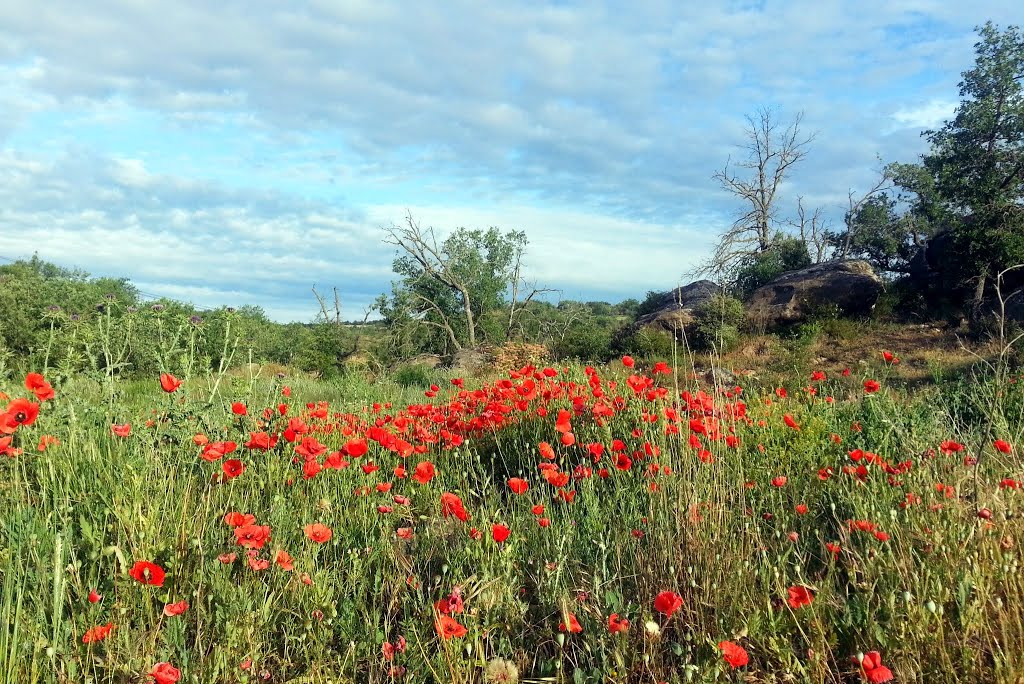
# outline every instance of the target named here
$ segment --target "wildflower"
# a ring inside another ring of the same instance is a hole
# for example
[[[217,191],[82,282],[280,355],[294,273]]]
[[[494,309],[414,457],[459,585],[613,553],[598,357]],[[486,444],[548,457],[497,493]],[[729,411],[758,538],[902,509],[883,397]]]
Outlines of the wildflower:
[[[226,480],[227,479],[232,479],[238,477],[244,472],[245,468],[244,464],[239,459],[228,459],[222,465],[222,469]]]
[[[28,426],[33,424],[37,418],[39,413],[39,404],[35,403],[23,398],[18,398],[9,403],[4,413],[0,414],[0,434],[13,434],[19,426]]]
[[[99,594],[95,588],[90,590],[87,599],[89,602],[94,604],[99,602],[102,600],[103,596]]]
[[[101,641],[107,638],[114,628],[114,624],[111,622],[104,625],[94,626],[86,631],[82,638],[82,643],[87,644]]]
[[[446,640],[453,638],[461,638],[467,634],[467,629],[454,619],[447,615],[440,615],[435,622],[435,628],[439,636]]]
[[[872,379],[864,380],[863,386],[866,393],[871,394],[877,392],[880,388],[880,383]]]
[[[788,414],[784,414],[784,423],[790,428],[796,431],[800,431],[800,427],[792,416]]]
[[[284,571],[289,572],[293,570],[293,563],[294,559],[284,550],[278,550],[274,557],[274,562]]]
[[[510,536],[510,528],[503,524],[494,524],[492,527],[492,536],[495,542],[502,543]]]
[[[173,393],[179,388],[182,383],[175,376],[165,373],[160,375],[160,384],[163,391],[167,393]]]
[[[1003,453],[1008,454],[1012,453],[1012,446],[1007,442],[1003,440],[996,440],[993,444],[994,448],[999,451]]]
[[[507,483],[510,489],[517,495],[521,495],[525,494],[529,487],[529,485],[527,481],[521,478],[510,478]]]
[[[33,372],[29,372],[26,376],[24,384],[25,388],[32,392],[38,401],[46,401],[54,398],[55,393],[51,385],[44,379],[43,375]]]
[[[312,541],[318,544],[324,543],[331,539],[332,535],[332,530],[328,527],[320,523],[307,524],[303,529],[306,536]]]
[[[123,424],[114,424],[111,426],[111,430],[114,435],[118,437],[125,438],[129,436],[131,429],[130,423]]]
[[[427,484],[435,475],[435,466],[429,461],[421,461],[416,467],[412,478],[422,485]]]
[[[515,664],[511,661],[505,660],[501,658],[496,658],[486,665],[484,675],[484,681],[488,684],[516,684],[519,680],[519,671]]]
[[[622,618],[621,619],[617,613],[613,613],[609,616],[608,623],[608,629],[612,634],[628,631],[630,624],[629,620]]]
[[[785,486],[788,480],[787,476],[780,476],[773,477],[771,481],[772,486],[777,487],[775,488],[780,488]]]
[[[161,662],[156,664],[149,674],[155,680],[155,684],[176,684],[179,680],[181,676],[180,670],[176,668],[168,662]]]
[[[683,598],[674,592],[668,591],[663,591],[658,594],[654,601],[654,609],[669,618],[683,605]]]
[[[262,549],[271,536],[271,530],[270,526],[264,525],[249,524],[235,528],[234,533],[238,544],[247,549]]]
[[[165,571],[159,566],[149,561],[143,560],[135,562],[128,574],[134,579],[143,584],[162,587],[165,577]]]
[[[452,515],[464,522],[468,521],[469,517],[460,498],[452,493],[446,492],[441,495],[442,515],[446,518]]]
[[[633,368],[635,364],[634,359],[628,355],[624,355],[621,360],[623,365],[628,368]]]
[[[565,620],[559,624],[559,631],[571,633],[579,633],[583,631],[583,629],[574,613],[566,613],[567,623]]]
[[[188,609],[189,605],[186,601],[183,600],[176,603],[166,604],[163,610],[163,614],[168,617],[178,616],[184,613]]]
[[[813,602],[814,596],[813,592],[807,587],[799,585],[789,587],[787,591],[788,595],[787,601],[790,607],[794,609],[798,609],[802,607],[808,606]]]
[[[231,407],[231,411],[234,415],[243,416],[248,415],[247,408],[245,404],[241,402],[234,402]]]
[[[747,652],[740,646],[731,641],[722,641],[718,643],[718,647],[722,652],[723,658],[728,665],[734,669],[748,665],[749,659]]]
[[[893,680],[893,674],[890,669],[882,665],[880,653],[876,651],[871,651],[863,656],[860,662],[861,672],[865,679],[872,684],[880,684]]]

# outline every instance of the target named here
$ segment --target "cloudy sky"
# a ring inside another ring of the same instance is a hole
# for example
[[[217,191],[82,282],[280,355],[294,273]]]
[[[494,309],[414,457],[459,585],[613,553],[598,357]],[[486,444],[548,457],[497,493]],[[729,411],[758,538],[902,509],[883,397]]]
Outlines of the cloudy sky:
[[[39,257],[99,275],[127,276],[147,295],[185,299],[202,306],[259,304],[276,320],[310,320],[317,307],[310,288],[339,290],[347,318],[360,318],[373,297],[390,286],[392,249],[382,243],[383,229],[411,211],[425,226],[518,229],[528,232],[528,274],[568,298],[618,300],[676,286],[741,209],[710,177],[744,140],[744,116],[768,105],[787,118],[803,111],[805,130],[818,134],[807,159],[785,186],[780,208],[790,214],[798,195],[840,221],[847,192],[870,186],[882,161],[911,161],[926,148],[919,131],[941,124],[957,106],[959,73],[973,65],[974,27],[990,19],[1001,25],[1024,23],[1024,4],[1005,0],[874,0],[547,2],[312,0],[294,2],[166,0],[6,0],[0,4],[0,260]]]

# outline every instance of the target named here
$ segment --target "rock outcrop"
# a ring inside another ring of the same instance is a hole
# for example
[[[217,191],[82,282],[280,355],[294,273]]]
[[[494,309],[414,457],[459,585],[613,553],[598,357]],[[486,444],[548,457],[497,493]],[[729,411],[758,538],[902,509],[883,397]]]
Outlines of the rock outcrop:
[[[855,316],[867,314],[872,310],[883,288],[882,282],[868,262],[860,260],[847,260],[820,263],[800,270],[787,273],[756,290],[746,302],[746,315],[748,323],[768,327],[805,321],[811,315],[833,311],[842,316]]]
[[[661,297],[656,310],[638,317],[636,322],[641,326],[648,326],[660,328],[667,331],[674,331],[684,327],[694,321],[694,310],[701,304],[718,295],[723,293],[722,288],[714,282],[707,280],[701,280],[665,293]]]

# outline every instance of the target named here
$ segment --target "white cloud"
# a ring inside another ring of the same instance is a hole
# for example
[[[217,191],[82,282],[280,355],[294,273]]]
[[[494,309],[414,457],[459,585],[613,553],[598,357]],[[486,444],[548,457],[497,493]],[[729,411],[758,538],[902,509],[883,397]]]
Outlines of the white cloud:
[[[940,128],[945,121],[951,119],[959,103],[958,101],[946,99],[933,99],[924,103],[899,108],[892,114],[892,118],[900,128],[912,129],[916,131]]]

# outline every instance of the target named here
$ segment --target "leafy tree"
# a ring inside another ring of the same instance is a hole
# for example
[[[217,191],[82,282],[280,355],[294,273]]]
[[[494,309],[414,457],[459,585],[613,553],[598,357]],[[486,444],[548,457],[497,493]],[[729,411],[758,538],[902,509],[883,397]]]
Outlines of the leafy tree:
[[[898,199],[890,194],[879,194],[869,198],[846,217],[847,230],[840,233],[829,233],[828,237],[838,253],[844,249],[846,258],[866,259],[880,273],[900,274],[909,273],[911,260],[917,252],[923,233],[918,228],[911,213],[900,214],[898,210]]]
[[[479,344],[479,320],[487,313],[507,306],[510,313],[505,332],[513,330],[518,311],[540,291],[535,288],[519,302],[521,279],[520,268],[527,241],[525,233],[518,231],[503,232],[495,227],[484,230],[457,229],[439,243],[432,229],[423,230],[410,214],[404,224],[387,229],[386,242],[400,248],[392,269],[402,279],[393,283],[391,296],[380,296],[375,305],[398,337],[398,346],[405,349],[455,350]]]
[[[955,247],[948,251],[953,257],[948,265],[957,282],[965,285],[973,282],[975,309],[984,297],[986,282],[999,271],[1024,260],[1024,96],[1021,89],[1024,78],[1024,37],[1015,25],[1000,31],[991,21],[978,29],[981,40],[975,44],[976,61],[974,67],[963,73],[959,86],[961,101],[953,119],[939,129],[924,132],[931,145],[931,151],[923,157],[923,165],[932,177],[943,206],[955,219],[949,229]]]

